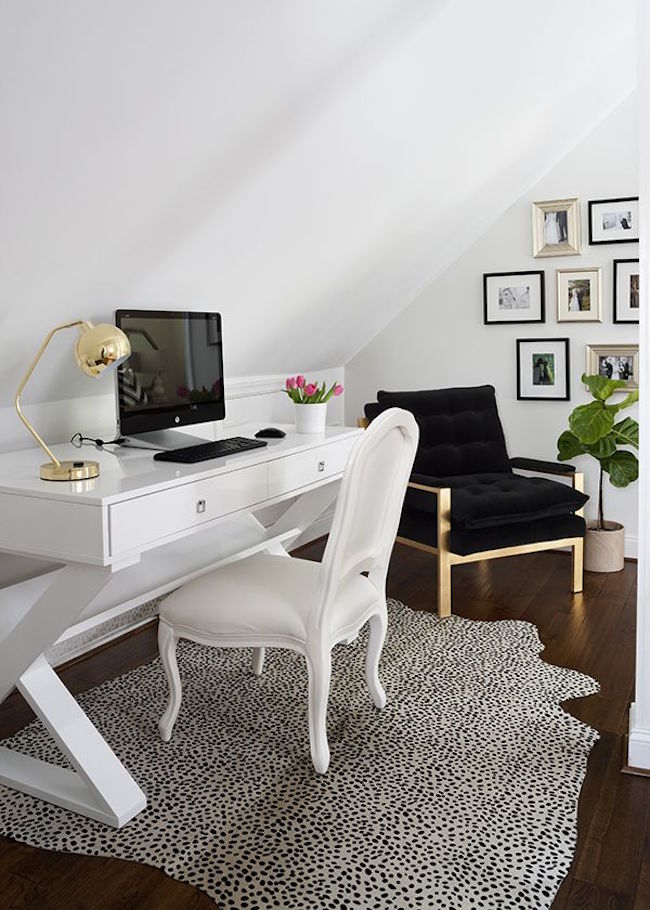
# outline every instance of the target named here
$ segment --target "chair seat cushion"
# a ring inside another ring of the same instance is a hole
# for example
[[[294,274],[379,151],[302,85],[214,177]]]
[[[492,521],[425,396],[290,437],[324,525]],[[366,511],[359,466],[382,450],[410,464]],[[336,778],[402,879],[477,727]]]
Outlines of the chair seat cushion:
[[[421,475],[413,475],[412,480],[426,485],[452,487],[451,508],[452,528],[474,530],[518,523],[527,523],[553,517],[573,514],[587,502],[588,496],[563,483],[539,477],[526,477],[507,473],[489,473],[442,478],[434,478]],[[409,488],[406,497],[406,504],[415,509],[435,515],[437,508],[437,497],[433,494]]]
[[[584,537],[586,527],[585,520],[579,516],[571,514],[541,519],[527,524],[518,522],[474,530],[452,526],[449,538],[450,551],[461,556],[496,549],[567,538]],[[405,505],[402,514],[398,536],[433,547],[437,547],[437,529],[435,517],[420,510]]]
[[[260,554],[211,571],[178,589],[160,604],[160,617],[174,626],[208,636],[227,636],[256,639],[290,638],[305,642],[309,614],[313,607],[319,581],[320,563],[294,558]],[[334,632],[353,624],[366,608],[377,602],[377,590],[365,576],[354,577],[337,596],[330,615]]]

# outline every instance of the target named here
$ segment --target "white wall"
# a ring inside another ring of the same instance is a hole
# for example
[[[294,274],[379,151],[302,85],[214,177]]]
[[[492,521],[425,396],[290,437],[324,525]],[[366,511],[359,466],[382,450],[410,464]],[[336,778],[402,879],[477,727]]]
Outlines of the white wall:
[[[634,0],[547,0],[542,4],[476,0],[245,0],[4,0],[0,5],[0,306],[0,407],[8,406],[22,369],[51,325],[76,317],[105,318],[118,306],[219,309],[224,317],[227,376],[247,376],[343,364],[484,230],[485,226],[633,88]],[[28,403],[101,395],[100,384],[82,383],[63,351],[69,340],[58,337],[27,393]]]
[[[364,401],[373,400],[378,389],[412,389],[491,383],[496,387],[500,414],[511,454],[553,459],[557,456],[555,442],[574,406],[589,400],[578,379],[585,368],[585,344],[638,342],[638,326],[612,325],[613,259],[638,257],[638,244],[588,246],[587,200],[638,194],[638,154],[635,100],[633,96],[623,103],[494,223],[491,228],[346,366],[347,420],[361,414]],[[571,402],[517,402],[515,338],[567,337],[571,338]],[[530,269],[546,271],[546,323],[542,325],[483,325],[482,277],[485,272],[517,271]],[[583,251],[581,256],[534,259],[532,255],[531,201],[573,197],[581,199]],[[556,268],[599,266],[603,267],[604,319],[603,324],[556,323]],[[607,484],[605,499],[606,515],[625,523],[627,555],[636,555],[637,519],[637,485],[619,491]],[[584,457],[577,462],[586,472],[587,491],[592,495],[587,514],[594,514],[596,473],[590,459]],[[470,205],[465,217],[473,217]]]
[[[628,753],[624,763],[647,774],[650,769],[650,503],[650,402],[645,395],[640,402],[640,448],[641,470],[639,488],[639,547],[637,589],[636,668],[635,699],[630,709]],[[639,157],[641,212],[641,346],[641,384],[647,390],[650,371],[650,320],[648,310],[650,299],[648,284],[648,264],[650,260],[650,208],[642,202],[650,197],[650,61],[648,54],[650,43],[650,11],[645,0],[638,0],[639,26],[638,42],[639,52],[639,102],[640,152]]]
[[[79,397],[24,405],[23,410],[47,443],[65,443],[77,432],[106,439],[113,438],[116,432],[116,414],[113,376],[99,383],[104,393],[96,396],[83,395],[90,381],[78,373]],[[192,433],[207,438],[218,438],[229,432],[229,428],[241,423],[259,422],[260,426],[280,422],[293,422],[292,403],[282,390],[286,374],[269,375],[234,378],[226,377],[225,385],[226,405],[226,417],[224,421],[184,428],[184,432]],[[36,444],[19,419],[13,407],[0,408],[0,452],[20,450]],[[344,367],[310,370],[304,363],[299,369],[309,377],[331,385],[335,380],[341,382],[344,375]],[[344,394],[328,403],[327,422],[334,425],[344,423]],[[74,336],[70,333],[70,348]]]

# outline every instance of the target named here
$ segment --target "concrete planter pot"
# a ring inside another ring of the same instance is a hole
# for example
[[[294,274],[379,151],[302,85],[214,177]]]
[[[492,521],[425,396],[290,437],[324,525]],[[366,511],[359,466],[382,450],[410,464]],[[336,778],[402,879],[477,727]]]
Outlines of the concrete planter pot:
[[[622,570],[624,566],[624,526],[616,522],[604,521],[605,530],[598,529],[596,520],[589,520],[587,524],[585,540],[584,567],[586,571],[599,572],[617,572]]]

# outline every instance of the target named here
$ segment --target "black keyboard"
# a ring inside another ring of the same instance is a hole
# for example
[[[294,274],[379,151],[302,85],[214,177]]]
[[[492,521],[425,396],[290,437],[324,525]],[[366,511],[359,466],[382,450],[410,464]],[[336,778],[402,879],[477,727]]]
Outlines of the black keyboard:
[[[209,442],[183,448],[158,452],[153,456],[155,460],[191,464],[219,457],[227,456],[266,446],[267,441],[240,437],[232,437],[213,442]]]

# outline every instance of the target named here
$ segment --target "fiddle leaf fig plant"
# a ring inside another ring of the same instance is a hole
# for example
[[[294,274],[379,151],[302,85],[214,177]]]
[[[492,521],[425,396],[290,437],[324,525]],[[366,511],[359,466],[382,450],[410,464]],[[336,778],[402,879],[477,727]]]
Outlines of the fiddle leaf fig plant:
[[[638,458],[632,449],[639,450],[639,429],[637,421],[630,417],[617,420],[618,413],[636,403],[639,397],[639,391],[635,389],[615,404],[607,403],[616,391],[626,386],[626,380],[614,380],[603,376],[583,374],[582,379],[594,398],[592,402],[576,407],[569,417],[569,430],[565,430],[557,440],[559,461],[566,461],[584,454],[592,456],[599,464],[598,529],[605,530],[603,511],[603,484],[604,474],[608,474],[611,484],[617,487],[626,487],[638,478]]]

